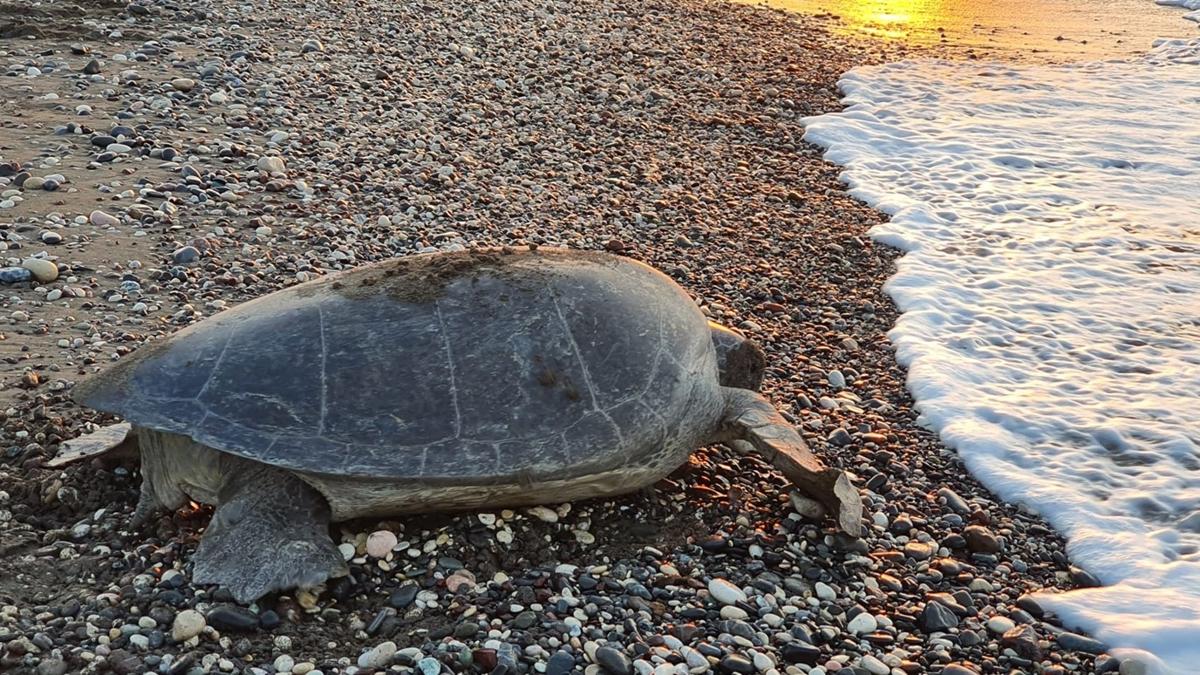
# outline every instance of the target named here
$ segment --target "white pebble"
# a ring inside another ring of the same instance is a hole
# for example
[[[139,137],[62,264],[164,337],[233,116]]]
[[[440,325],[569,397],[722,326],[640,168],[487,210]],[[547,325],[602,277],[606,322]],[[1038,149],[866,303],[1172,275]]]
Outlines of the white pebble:
[[[721,608],[720,613],[721,618],[729,620],[744,620],[748,618],[748,613],[735,605],[726,605]]]
[[[877,629],[878,625],[877,621],[874,616],[866,612],[862,612],[849,621],[847,625],[847,630],[856,635],[860,635],[873,632]]]
[[[748,600],[746,594],[738,587],[725,579],[715,578],[708,583],[708,590],[711,596],[723,605],[730,605]]]
[[[120,224],[120,220],[116,217],[99,210],[93,210],[88,218],[91,224],[102,227],[112,227]]]
[[[867,654],[862,657],[859,664],[860,665],[874,675],[889,675],[891,668],[874,656]]]
[[[358,668],[383,668],[387,666],[397,652],[397,645],[393,642],[389,641],[381,644],[371,649],[359,656],[357,662]]]
[[[259,159],[257,165],[258,169],[263,172],[273,174],[281,174],[286,172],[286,166],[284,161],[281,157],[275,156],[264,156]]]
[[[1006,617],[1000,616],[995,616],[987,621],[987,627],[992,633],[1002,634],[1015,627],[1015,622]]]
[[[28,258],[22,262],[22,267],[29,270],[36,279],[40,282],[46,283],[51,282],[57,279],[59,274],[57,265],[50,261],[38,258]]]
[[[206,621],[202,614],[194,610],[189,609],[183,611],[176,615],[172,627],[172,639],[178,642],[183,642],[191,638],[200,634],[204,629],[206,625]]]
[[[528,509],[529,514],[544,522],[553,523],[557,522],[559,518],[557,512],[544,506],[535,506]]]

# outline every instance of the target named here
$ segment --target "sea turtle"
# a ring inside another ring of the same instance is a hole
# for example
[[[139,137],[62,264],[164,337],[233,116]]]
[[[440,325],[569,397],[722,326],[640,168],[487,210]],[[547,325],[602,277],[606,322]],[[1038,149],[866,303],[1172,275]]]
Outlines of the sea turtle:
[[[329,523],[364,516],[524,505],[615,495],[653,484],[681,465],[698,445],[747,440],[801,490],[828,508],[843,532],[860,532],[860,497],[843,472],[824,466],[767,400],[757,393],[765,363],[761,350],[738,333],[709,322],[683,289],[651,266],[611,254],[556,249],[516,250],[501,248],[401,257],[323,277],[241,304],[144,347],[75,387],[74,398],[82,404],[122,416],[140,453],[143,480],[134,522],[192,500],[217,506],[194,556],[194,582],[225,585],[239,601],[248,602],[274,590],[314,586],[346,570],[329,532]],[[67,456],[87,456],[120,440],[125,426],[75,444]]]

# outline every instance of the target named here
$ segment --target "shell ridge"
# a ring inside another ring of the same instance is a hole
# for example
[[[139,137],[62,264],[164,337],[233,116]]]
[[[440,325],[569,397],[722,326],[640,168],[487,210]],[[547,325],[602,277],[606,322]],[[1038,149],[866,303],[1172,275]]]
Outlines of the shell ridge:
[[[607,410],[597,409],[598,413],[603,416],[606,421],[612,426],[615,434],[621,447],[625,447],[625,439],[620,427],[612,417]]]
[[[656,315],[658,327],[658,343],[653,356],[646,383],[637,393],[625,397],[605,409],[610,411],[632,401],[639,401],[643,399],[653,385],[660,367],[663,354],[666,350],[665,329],[661,303],[656,305]]]
[[[449,336],[441,308],[441,301],[434,301],[435,314],[438,320],[439,330],[445,352],[449,376],[449,386],[452,406],[455,415],[454,432],[453,439],[460,439],[462,432],[462,416],[458,397],[456,368]]]
[[[559,320],[563,327],[566,337],[580,369],[586,387],[590,396],[593,410],[600,411],[595,390],[588,367],[583,358],[580,348],[564,315],[557,297],[553,297],[551,300]]]
[[[299,426],[302,427],[307,423],[290,407],[290,403],[285,399],[261,392],[238,392],[233,394],[230,394],[228,398],[236,401],[240,399],[257,399],[276,404],[282,412],[283,412]]]
[[[355,454],[355,448],[352,444],[346,443],[343,448],[343,453],[342,466],[343,470],[350,470],[350,467],[354,466],[352,454]],[[334,442],[327,439],[322,439],[332,443]]]
[[[669,434],[668,431],[670,426],[662,414],[639,397],[636,401],[636,404],[641,406],[651,414],[658,421],[661,426],[661,438],[660,443],[665,442]]]
[[[328,353],[324,312],[318,303],[316,309],[318,316],[320,347],[320,377],[321,381],[320,392],[320,409],[317,428],[317,437],[323,438],[328,410],[328,380],[326,376]]]
[[[208,406],[201,401],[201,399],[214,379],[233,340],[234,331],[228,332],[222,349],[214,363],[204,384],[193,398],[196,403],[204,406],[206,410]]]

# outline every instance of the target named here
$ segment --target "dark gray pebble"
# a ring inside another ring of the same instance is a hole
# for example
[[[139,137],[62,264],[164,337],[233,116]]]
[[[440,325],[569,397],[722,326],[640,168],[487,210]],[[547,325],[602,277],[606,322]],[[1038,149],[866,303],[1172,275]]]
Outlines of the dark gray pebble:
[[[1017,599],[1016,603],[1021,609],[1026,611],[1033,616],[1039,618],[1044,617],[1044,611],[1031,596],[1023,595]]]
[[[750,675],[756,672],[756,668],[751,661],[739,655],[728,655],[720,661],[721,669],[726,672],[737,673],[741,675]]]
[[[395,616],[396,610],[390,607],[385,607],[378,612],[366,629],[368,635],[376,635],[388,620]]]
[[[1083,569],[1075,566],[1070,566],[1069,571],[1072,579],[1078,586],[1086,588],[1103,586],[1102,582],[1095,576]]]
[[[572,654],[564,650],[559,650],[554,653],[549,660],[545,671],[546,675],[569,675],[575,668],[575,659]]]
[[[595,655],[596,662],[608,673],[612,675],[630,675],[633,671],[633,667],[631,659],[622,651],[608,645],[604,645],[597,648]]]
[[[852,441],[852,437],[846,429],[842,428],[838,428],[831,433],[828,438],[829,443],[836,446],[844,446],[849,445]]]
[[[958,617],[949,609],[939,602],[928,602],[919,618],[921,629],[928,633],[937,632],[943,632],[958,626]]]
[[[260,625],[258,617],[248,610],[239,607],[229,606],[221,606],[211,610],[206,616],[206,622],[218,630],[224,631],[247,632],[257,630]]]
[[[964,499],[953,490],[947,487],[943,487],[937,491],[938,496],[946,501],[946,506],[958,513],[966,515],[970,513],[970,507]]]
[[[1064,632],[1055,637],[1058,644],[1066,649],[1074,651],[1080,651],[1092,654],[1103,654],[1106,650],[1106,646],[1101,642],[1092,638],[1069,632]]]
[[[414,602],[415,598],[419,591],[418,585],[414,583],[410,583],[403,586],[390,595],[388,601],[389,606],[396,609],[402,609],[406,608]]]
[[[972,647],[980,644],[985,640],[978,631],[964,630],[958,634],[958,642],[961,646],[968,647]]]
[[[68,670],[68,666],[66,662],[60,659],[50,658],[42,660],[38,665],[36,671],[36,675],[65,675]]]
[[[531,611],[523,611],[514,618],[513,623],[514,628],[525,630],[530,628],[537,623],[537,615]]]
[[[173,261],[177,264],[188,264],[194,262],[200,258],[200,252],[194,246],[185,246],[176,250],[173,254]]]
[[[282,622],[278,614],[272,610],[268,610],[261,613],[259,617],[260,626],[266,630],[271,630],[279,626]]]
[[[32,278],[32,274],[29,270],[22,267],[6,267],[0,269],[0,282],[7,283],[18,283],[28,281]]]
[[[703,656],[710,657],[719,658],[725,655],[724,649],[706,642],[696,646],[696,648]]]
[[[134,675],[143,671],[143,664],[142,660],[125,650],[121,649],[114,649],[107,658],[107,662],[111,670],[119,675]]]
[[[802,642],[787,642],[781,649],[781,654],[786,661],[790,663],[802,663],[810,665],[815,665],[819,663],[821,659],[821,650],[814,645]]]

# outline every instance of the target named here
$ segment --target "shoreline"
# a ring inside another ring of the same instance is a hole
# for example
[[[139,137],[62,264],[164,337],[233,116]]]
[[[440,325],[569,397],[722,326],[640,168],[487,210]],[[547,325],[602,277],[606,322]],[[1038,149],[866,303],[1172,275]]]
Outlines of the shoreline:
[[[181,22],[155,4],[111,25],[139,38],[116,49],[94,39],[87,55],[51,38],[0,41],[4,62],[24,65],[22,76],[0,79],[2,160],[34,163],[31,179],[63,174],[58,190],[21,190],[25,201],[0,211],[9,258],[44,251],[57,258],[60,280],[4,287],[4,448],[0,464],[0,592],[0,666],[16,673],[275,670],[345,672],[359,664],[462,670],[510,663],[517,670],[625,669],[631,660],[729,672],[994,672],[1038,668],[1043,672],[1099,672],[1115,662],[1053,644],[1055,631],[1022,596],[1091,581],[1067,564],[1062,540],[1035,517],[991,497],[916,419],[886,335],[897,314],[881,288],[900,252],[871,243],[865,231],[885,217],[848,197],[834,167],[802,139],[801,118],[838,108],[837,77],[851,66],[890,57],[890,47],[845,41],[778,10],[684,0],[627,7],[617,2],[504,1],[485,14],[465,7],[368,4],[339,9],[313,1],[300,16],[281,5],[207,4]],[[339,528],[361,556],[367,533],[385,526],[410,545],[387,560],[365,559],[323,594],[276,597],[249,614],[179,574],[208,518],[206,511],[175,513],[134,534],[123,531],[137,496],[129,467],[100,464],[54,472],[41,466],[59,443],[103,419],[68,402],[69,386],[101,362],[221,308],[335,268],[437,247],[525,243],[608,249],[655,264],[703,300],[707,312],[752,334],[771,355],[766,393],[826,460],[856,473],[875,524],[862,540],[842,543],[793,512],[782,478],[756,459],[709,448],[652,490],[625,498],[480,518],[473,514],[348,524]],[[118,122],[140,139],[105,162],[92,133],[54,133],[69,122],[103,133]],[[724,609],[706,590],[713,579],[727,579],[749,595]],[[282,156],[284,172],[265,176],[258,169],[263,153]],[[194,636],[178,625],[187,608],[207,617]],[[98,61],[100,82],[79,73],[92,58]],[[622,658],[595,649],[612,640]],[[1063,641],[1096,649],[1079,635]]]
[[[1157,39],[1189,39],[1200,35],[1179,8],[1147,5],[1150,0],[1113,0],[1101,10],[1088,5],[1061,0],[1042,0],[1036,3],[1005,0],[985,4],[955,0],[939,3],[914,3],[903,0],[874,0],[866,3],[855,0],[739,0],[834,19],[833,29],[838,35],[904,45],[933,54],[946,54],[956,59],[1010,61],[1025,63],[1062,63],[1134,58],[1147,52]],[[1121,16],[1122,21],[1114,26],[1108,19]]]

